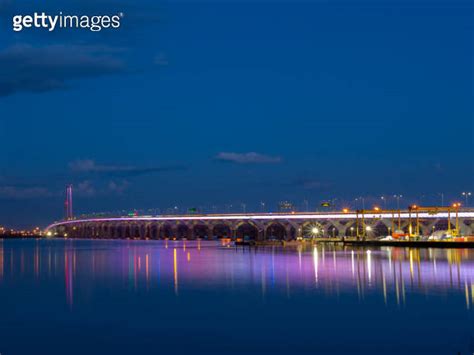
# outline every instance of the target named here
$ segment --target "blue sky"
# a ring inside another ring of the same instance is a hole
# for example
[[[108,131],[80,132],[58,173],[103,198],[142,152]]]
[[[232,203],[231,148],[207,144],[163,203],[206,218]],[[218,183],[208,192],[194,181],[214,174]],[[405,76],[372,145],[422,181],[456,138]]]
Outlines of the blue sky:
[[[375,202],[381,195],[404,194],[406,202],[439,203],[439,193],[444,193],[447,200],[459,199],[460,192],[473,189],[473,80],[474,6],[471,1],[446,0],[262,1],[69,1],[21,2],[0,0],[0,138],[3,146],[0,156],[0,223],[15,226],[44,225],[63,216],[64,184],[73,183],[75,192],[75,211],[81,213],[139,208],[202,207],[245,204],[253,210],[264,200],[270,210],[281,200],[290,200],[300,207],[305,199],[314,207],[323,199],[337,198],[340,204],[350,205],[359,195]],[[45,31],[29,29],[17,34],[11,30],[11,16],[36,11],[100,14],[125,13],[120,29],[91,33],[86,30]]]

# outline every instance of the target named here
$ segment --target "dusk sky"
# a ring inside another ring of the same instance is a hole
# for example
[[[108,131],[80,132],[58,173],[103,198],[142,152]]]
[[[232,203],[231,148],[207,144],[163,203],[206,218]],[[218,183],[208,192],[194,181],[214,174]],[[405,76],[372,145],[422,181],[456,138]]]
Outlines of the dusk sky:
[[[350,205],[357,196],[376,199],[383,195],[404,194],[407,202],[440,203],[439,193],[445,193],[446,203],[460,198],[461,191],[473,191],[474,163],[474,6],[471,0],[412,0],[216,1],[212,2],[192,1],[105,0],[21,1],[0,0],[0,209],[0,224],[10,226],[43,226],[62,217],[65,184],[74,184],[75,213],[158,208],[185,208],[248,204],[247,210],[257,210],[261,200],[273,211],[278,201],[289,200],[300,208],[305,198],[312,209],[323,200],[337,198],[340,205]],[[59,30],[27,29],[17,33],[12,30],[12,15],[36,12],[111,15],[123,12],[122,27],[95,32],[82,29]]]

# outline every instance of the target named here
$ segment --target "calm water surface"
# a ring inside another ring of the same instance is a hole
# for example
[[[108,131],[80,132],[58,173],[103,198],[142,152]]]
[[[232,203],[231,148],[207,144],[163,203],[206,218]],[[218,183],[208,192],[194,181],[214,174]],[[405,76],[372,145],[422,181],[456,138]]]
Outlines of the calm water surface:
[[[1,355],[30,354],[287,354],[303,353],[378,354],[383,353],[472,354],[474,347],[473,303],[474,299],[474,251],[467,250],[390,248],[374,249],[353,249],[324,246],[302,250],[273,248],[249,249],[224,246],[216,242],[52,240],[0,240],[0,351]]]

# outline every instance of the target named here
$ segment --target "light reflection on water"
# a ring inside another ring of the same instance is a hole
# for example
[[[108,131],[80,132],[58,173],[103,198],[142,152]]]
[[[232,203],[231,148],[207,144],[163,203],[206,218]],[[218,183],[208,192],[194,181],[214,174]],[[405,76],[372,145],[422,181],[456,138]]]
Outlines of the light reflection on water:
[[[388,321],[396,313],[400,328],[412,326],[404,322],[412,322],[418,337],[401,346],[399,335],[389,336],[384,332],[370,328],[375,337],[383,337],[384,352],[390,352],[393,342],[394,352],[410,353],[410,347],[427,346],[432,353],[469,350],[472,337],[471,310],[474,299],[474,251],[466,249],[348,248],[323,245],[307,248],[237,248],[215,242],[48,240],[0,241],[0,300],[3,304],[16,299],[31,313],[40,308],[48,314],[38,319],[25,313],[20,319],[25,322],[41,323],[54,332],[58,325],[53,314],[60,315],[61,326],[74,327],[88,343],[87,327],[97,327],[104,322],[111,322],[110,328],[122,331],[113,321],[118,310],[148,331],[165,326],[160,317],[186,319],[188,323],[174,325],[178,330],[194,332],[202,326],[214,333],[222,332],[221,324],[216,321],[202,319],[197,327],[188,317],[199,308],[217,319],[231,327],[235,324],[256,322],[269,329],[276,326],[270,318],[277,313],[281,318],[276,333],[259,330],[261,338],[269,342],[278,342],[277,333],[282,330],[289,337],[307,339],[304,345],[297,343],[291,350],[278,346],[272,352],[288,353],[301,351],[338,352],[353,351],[340,345],[323,345],[322,340],[339,331],[338,325],[330,331],[308,319],[312,314],[315,319],[344,318],[346,323],[355,322],[345,340],[357,343],[356,333],[362,339],[366,338],[364,315]],[[427,317],[440,311],[439,317],[454,317],[448,320],[453,332],[442,335],[451,339],[442,345],[426,345],[427,339],[433,340],[428,329],[432,327],[434,333],[446,326],[441,319],[438,324],[428,320],[409,320],[413,315]],[[245,334],[240,336],[247,347],[239,345],[246,354],[258,348],[261,340]],[[4,316],[0,322],[1,329],[18,319],[15,312],[1,306]],[[183,341],[177,352],[195,351],[195,340]],[[294,334],[286,322],[301,322],[303,329]],[[217,341],[203,351],[230,349]],[[136,312],[145,306],[149,315],[153,315],[153,321]],[[137,337],[126,339],[127,344],[143,345]],[[242,320],[237,312],[247,312],[248,320]],[[12,350],[24,349],[19,344],[11,343]],[[365,353],[377,352],[365,343]],[[80,318],[86,314],[90,323],[84,324]],[[268,319],[260,319],[259,312],[270,315]],[[341,332],[350,325],[340,324]],[[312,326],[318,335],[308,331]],[[462,334],[462,339],[456,338],[456,332]],[[241,310],[240,301],[246,305]],[[123,348],[113,350],[119,353]]]
[[[309,248],[292,248],[265,247],[250,249],[243,247],[235,247],[212,242],[149,242],[131,241],[127,242],[113,241],[38,241],[32,242],[22,241],[24,248],[12,242],[0,242],[0,278],[19,277],[30,274],[37,278],[54,278],[64,272],[65,300],[72,305],[76,278],[87,278],[81,282],[105,281],[114,278],[128,280],[129,289],[144,288],[149,291],[151,282],[165,280],[163,287],[172,284],[175,295],[179,295],[180,282],[188,287],[202,288],[215,286],[232,288],[238,285],[258,285],[263,296],[267,289],[284,290],[291,298],[291,289],[319,290],[329,294],[356,291],[361,300],[367,292],[377,293],[385,302],[394,301],[399,305],[405,302],[407,293],[421,293],[427,296],[434,294],[446,294],[462,290],[466,296],[465,308],[469,309],[474,298],[474,251],[467,249],[420,249],[406,248],[354,249],[328,245],[320,245]],[[77,264],[81,268],[77,276]]]

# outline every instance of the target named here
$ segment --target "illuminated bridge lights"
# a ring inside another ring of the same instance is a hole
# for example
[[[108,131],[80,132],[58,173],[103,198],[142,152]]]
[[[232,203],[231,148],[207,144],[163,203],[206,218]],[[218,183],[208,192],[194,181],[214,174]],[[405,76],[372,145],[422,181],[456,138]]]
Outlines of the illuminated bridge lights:
[[[420,234],[427,235],[433,232],[433,226],[438,226],[440,221],[452,220],[455,216],[451,211],[441,212],[425,211],[417,209],[415,224],[413,210],[396,212],[392,211],[349,211],[326,213],[303,213],[299,212],[283,213],[258,213],[183,215],[155,216],[130,216],[103,218],[88,218],[68,220],[53,223],[45,229],[45,235],[50,235],[93,237],[117,237],[121,238],[134,237],[156,238],[163,237],[189,238],[206,235],[209,237],[238,235],[245,236],[252,232],[254,237],[259,239],[272,238],[277,235],[288,240],[304,236],[350,236],[359,235],[356,231],[370,231],[372,235],[388,235],[396,229],[414,231],[413,222]],[[473,225],[474,211],[459,211],[456,218],[462,228],[460,232],[464,235],[474,235]],[[395,228],[394,222],[396,218],[399,228]],[[317,234],[313,228],[318,228]]]
[[[358,216],[357,213],[301,213],[297,212],[288,214],[274,213],[238,214],[179,215],[161,216],[141,216],[79,219],[55,222],[47,227],[46,231],[54,227],[74,224],[96,222],[162,222],[171,221],[176,222],[199,221],[285,221],[298,220],[302,221],[319,220],[356,220]],[[425,219],[440,219],[454,217],[447,212],[442,212],[434,214],[431,212],[420,212],[417,217]],[[364,219],[393,219],[393,213],[379,212],[381,213],[364,213]],[[459,212],[457,217],[462,218],[474,219],[474,210],[467,212]],[[405,219],[411,218],[410,212],[404,211],[399,214],[400,218]]]

